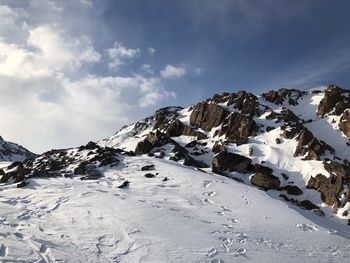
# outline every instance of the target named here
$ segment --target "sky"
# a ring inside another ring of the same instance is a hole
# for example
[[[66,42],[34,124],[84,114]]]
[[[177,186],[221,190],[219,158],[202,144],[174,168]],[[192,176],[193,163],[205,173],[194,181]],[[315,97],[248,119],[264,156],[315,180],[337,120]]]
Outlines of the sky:
[[[55,148],[79,146],[91,140],[99,140],[110,136],[123,126],[150,115],[158,108],[171,105],[187,106],[212,96],[216,93],[244,90],[257,93],[286,87],[304,89],[322,85],[336,84],[345,88],[349,87],[350,75],[350,0],[338,1],[320,0],[314,1],[292,0],[102,0],[0,0],[0,134],[3,138],[21,144],[37,154]]]

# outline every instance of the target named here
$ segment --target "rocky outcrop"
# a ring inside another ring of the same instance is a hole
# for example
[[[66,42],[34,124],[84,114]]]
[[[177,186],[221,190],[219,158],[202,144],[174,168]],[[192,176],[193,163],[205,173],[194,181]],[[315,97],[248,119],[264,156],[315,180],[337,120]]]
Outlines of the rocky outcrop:
[[[265,190],[276,189],[278,189],[280,186],[280,182],[279,178],[275,176],[270,173],[265,171],[260,171],[262,172],[257,172],[252,176],[250,180],[252,184],[257,186]]]
[[[344,134],[346,136],[350,139],[350,111],[348,110],[341,115],[341,116],[339,124],[339,128]]]
[[[229,114],[229,112],[223,108],[213,103],[210,103],[202,102],[194,106],[193,110],[190,116],[190,124],[194,126],[198,127],[204,130],[205,131],[211,131],[211,129],[220,125],[223,121]]]
[[[320,160],[320,156],[324,154],[327,151],[334,153],[334,149],[330,146],[323,142],[318,141],[318,139],[313,136],[312,132],[305,128],[303,128],[300,133],[297,139],[298,140],[298,144],[294,154],[294,157],[301,156],[305,156],[304,159],[307,160]]]
[[[17,183],[23,181],[28,178],[41,177],[55,177],[60,176],[67,177],[71,177],[75,175],[96,175],[99,167],[110,165],[117,165],[119,162],[118,156],[124,154],[128,155],[129,153],[121,150],[107,147],[101,147],[93,142],[91,142],[86,145],[74,149],[52,150],[40,155],[34,159],[30,159],[23,162],[16,162],[5,168],[4,167],[4,172],[0,180],[1,183]]]
[[[23,161],[27,159],[35,158],[36,155],[23,147],[17,144],[6,141],[0,136],[0,161]]]
[[[213,172],[217,173],[226,172],[239,172],[244,173],[250,170],[252,160],[248,158],[238,154],[230,153],[223,151],[215,155],[212,161],[212,168]]]
[[[306,92],[295,89],[281,89],[277,91],[270,91],[262,94],[262,97],[266,100],[272,103],[279,105],[283,104],[287,99],[289,101],[287,101],[289,105],[297,105],[298,103],[299,98],[301,98]]]
[[[257,126],[254,120],[251,118],[237,112],[233,112],[225,119],[219,133],[219,136],[225,135],[226,138],[228,142],[232,143],[236,143],[238,145],[243,144],[248,142],[248,137],[251,136],[255,135],[257,131]]]
[[[312,189],[318,190],[321,194],[322,201],[327,204],[334,207],[336,210],[340,205],[340,201],[338,198],[339,195],[343,189],[343,180],[341,176],[337,175],[332,175],[328,178],[321,174],[319,174],[315,176],[317,177],[311,177],[307,183],[307,188]]]
[[[180,120],[177,119],[172,122],[169,125],[166,129],[166,135],[168,135],[170,137],[176,137],[184,135],[187,136],[192,136],[197,137],[198,140],[205,139],[208,137],[204,134],[198,131],[196,131],[192,128],[182,123]]]
[[[259,104],[257,100],[257,97],[251,93],[249,93],[245,91],[240,91],[236,93],[228,93],[216,94],[210,101],[217,103],[215,104],[222,103],[226,103],[228,107],[229,106],[232,106],[237,110],[241,111],[242,114],[256,115],[260,115],[259,108]]]
[[[148,154],[152,156],[156,152],[163,146],[168,144],[173,146],[172,155],[169,159],[177,162],[182,161],[184,165],[188,166],[192,166],[200,168],[204,168],[208,166],[206,164],[191,157],[187,149],[186,149],[179,144],[173,140],[167,135],[157,130],[157,131],[149,133],[144,140],[138,143],[135,150],[136,155]]]
[[[327,114],[332,113],[336,115],[340,115],[346,108],[349,108],[349,97],[348,99],[349,94],[347,94],[347,97],[342,94],[345,92],[350,92],[335,85],[331,85],[329,86],[328,86],[324,93],[324,98],[320,101],[317,112],[318,115],[323,116]]]

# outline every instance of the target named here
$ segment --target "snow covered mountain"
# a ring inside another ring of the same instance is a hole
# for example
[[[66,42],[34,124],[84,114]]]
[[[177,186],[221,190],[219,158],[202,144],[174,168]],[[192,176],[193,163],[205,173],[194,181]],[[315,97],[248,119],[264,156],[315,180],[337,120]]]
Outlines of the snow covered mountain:
[[[349,212],[350,144],[350,91],[333,85],[323,90],[282,90],[268,92],[258,96],[245,92],[218,94],[207,100],[186,108],[170,107],[161,109],[152,116],[123,128],[112,137],[77,148],[50,151],[23,162],[15,162],[2,170],[0,204],[0,261],[83,262],[293,262],[347,262],[350,255],[350,217]]]
[[[20,145],[10,142],[5,141],[0,135],[0,162],[8,162],[19,161],[23,161],[28,158],[32,158],[36,156],[34,154]]]

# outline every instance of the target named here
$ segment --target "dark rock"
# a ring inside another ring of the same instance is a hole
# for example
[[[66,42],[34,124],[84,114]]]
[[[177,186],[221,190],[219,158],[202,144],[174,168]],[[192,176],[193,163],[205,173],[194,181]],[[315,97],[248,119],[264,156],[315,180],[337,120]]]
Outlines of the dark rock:
[[[284,99],[283,95],[276,91],[270,91],[266,93],[261,94],[263,95],[261,96],[266,100],[270,102],[278,105],[283,103]]]
[[[252,170],[256,173],[260,172],[263,173],[268,173],[272,174],[273,173],[273,169],[270,168],[262,165],[260,164],[254,164],[254,169]]]
[[[195,140],[185,145],[186,148],[193,148],[197,146],[198,142]]]
[[[150,150],[151,151],[153,147],[151,143],[149,141],[145,140],[144,141],[140,141],[137,145],[134,152],[135,152],[136,156],[137,155],[147,154]]]
[[[155,175],[151,173],[148,173],[143,176],[147,178],[151,178],[155,177]]]
[[[300,133],[297,139],[298,140],[298,144],[296,150],[294,154],[294,157],[301,156],[305,156],[305,160],[320,160],[320,156],[324,154],[327,151],[334,153],[334,149],[330,146],[323,142],[318,141],[308,129],[304,128],[303,128]]]
[[[321,174],[319,174],[315,176],[317,177],[311,177],[307,183],[307,188],[312,189],[319,190],[317,191],[321,192],[321,197],[322,201],[329,205],[334,207],[337,208],[340,206],[340,202],[338,198],[339,195],[343,189],[343,180],[341,176],[337,175],[333,175],[329,178]]]
[[[269,126],[266,127],[266,132],[270,132],[270,131],[275,129],[275,127]]]
[[[29,184],[24,180],[22,181],[19,183],[18,183],[16,187],[18,188],[22,188],[26,186],[27,185]]]
[[[303,193],[303,191],[298,187],[294,185],[292,186],[293,185],[288,185],[284,187],[284,190],[286,190],[288,194],[293,195],[302,195]]]
[[[330,85],[325,91],[325,93],[324,97],[319,104],[317,112],[318,115],[323,116],[329,113],[333,110],[337,103],[344,101],[344,96],[343,98],[342,94],[345,90],[342,89],[335,85]],[[339,108],[340,104],[338,107]]]
[[[256,134],[258,128],[255,122],[252,118],[248,117],[237,112],[232,112],[224,121],[222,127],[219,133],[219,136],[225,135],[226,139],[230,142],[232,143],[236,143],[238,145],[242,144],[247,143],[249,135],[250,136],[252,136]]]
[[[165,177],[161,180],[164,182],[168,181],[169,180],[168,177]]]
[[[190,127],[182,123],[180,120],[177,119],[171,123],[168,127],[166,132],[166,136],[167,135],[171,137],[176,137],[184,135],[189,136],[194,136],[198,138],[196,139],[202,140],[200,139],[205,139],[208,137],[202,133],[198,131],[196,131]]]
[[[213,144],[212,152],[216,153],[223,152],[227,152],[227,150],[225,146],[221,143],[219,142],[215,142],[214,146]]]
[[[282,142],[282,140],[280,138],[276,138],[275,140],[276,144],[281,144]]]
[[[289,176],[287,174],[283,173],[281,173],[282,176],[284,180],[288,180],[289,178]]]
[[[155,166],[153,165],[145,165],[147,166],[143,166],[141,169],[141,171],[148,171],[156,169],[155,168]]]
[[[276,189],[278,189],[280,185],[280,180],[275,176],[269,173],[260,172],[256,172],[251,178],[251,182],[252,184],[262,188],[265,190]]]
[[[246,170],[250,167],[252,160],[248,158],[241,155],[225,152],[221,152],[217,154],[213,157],[212,164],[212,168],[213,172],[222,172],[220,171],[232,172],[237,171],[243,173],[248,171]]]
[[[124,188],[127,188],[129,186],[130,182],[128,181],[124,181],[122,184],[117,187],[118,188],[122,188],[120,189]]]
[[[201,128],[206,131],[211,131],[211,129],[220,125],[223,121],[229,114],[229,112],[223,108],[215,104],[202,102],[202,103],[197,104],[194,108],[190,116],[190,124]]]
[[[73,173],[76,175],[85,175],[86,171],[85,168],[87,164],[87,162],[82,162],[74,169]]]
[[[308,200],[304,200],[299,202],[299,206],[307,210],[310,210],[319,209],[319,207],[312,203],[312,202]]]
[[[342,114],[342,115],[340,119],[339,125],[339,129],[344,133],[345,137],[346,135],[349,139],[350,137],[350,114],[349,109]]]

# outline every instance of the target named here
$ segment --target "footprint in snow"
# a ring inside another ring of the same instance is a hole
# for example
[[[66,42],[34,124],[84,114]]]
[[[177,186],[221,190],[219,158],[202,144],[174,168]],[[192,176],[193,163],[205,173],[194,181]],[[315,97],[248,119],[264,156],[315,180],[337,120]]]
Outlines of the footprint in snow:
[[[214,204],[214,202],[208,198],[205,198],[203,201],[203,203],[212,204]]]
[[[313,232],[318,230],[317,226],[314,226],[306,224],[296,224],[296,227],[300,230],[306,232]]]
[[[212,197],[216,195],[216,192],[214,191],[209,191],[211,192],[206,192],[202,194],[209,197]]]
[[[246,242],[248,238],[248,236],[244,233],[238,233],[236,236],[236,242],[240,243],[241,244],[247,243]]]
[[[233,212],[224,205],[220,207],[222,208],[221,209],[226,212]]]
[[[228,218],[227,220],[232,223],[239,223],[239,220],[234,218]]]
[[[213,181],[204,181],[203,183],[203,187],[207,188],[211,186],[212,182]]]
[[[240,256],[244,256],[246,254],[247,250],[244,248],[240,248],[236,249],[233,253],[233,254],[235,257]]]
[[[212,248],[208,250],[206,255],[210,258],[211,258],[215,257],[218,253],[216,249],[217,248]]]

